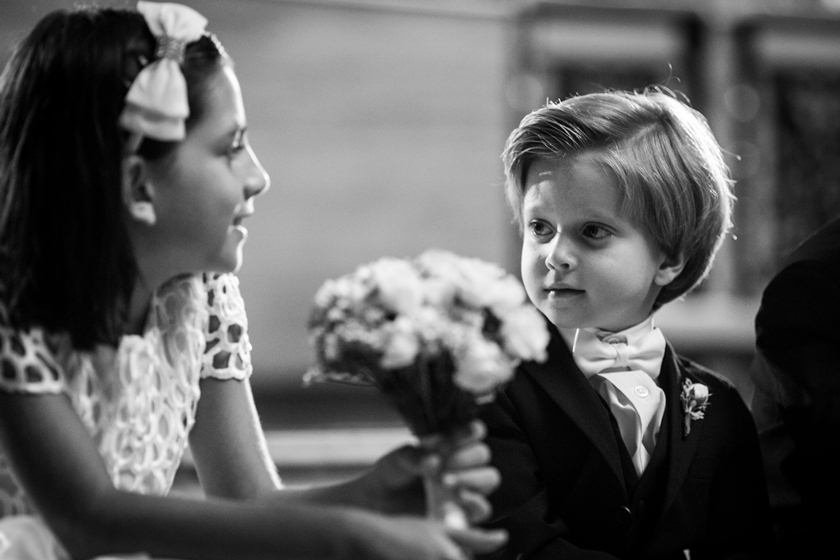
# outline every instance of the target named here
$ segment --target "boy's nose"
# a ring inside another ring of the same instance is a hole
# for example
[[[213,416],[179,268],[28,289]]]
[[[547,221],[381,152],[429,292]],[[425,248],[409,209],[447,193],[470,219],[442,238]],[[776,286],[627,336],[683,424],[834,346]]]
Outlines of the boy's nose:
[[[575,265],[575,259],[570,242],[567,237],[558,231],[551,243],[548,245],[549,250],[545,260],[546,267],[551,270],[570,269]]]

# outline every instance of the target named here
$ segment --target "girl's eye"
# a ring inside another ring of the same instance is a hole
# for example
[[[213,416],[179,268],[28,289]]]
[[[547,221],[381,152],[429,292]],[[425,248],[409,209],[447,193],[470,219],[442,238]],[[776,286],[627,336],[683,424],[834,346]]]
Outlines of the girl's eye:
[[[604,227],[596,224],[587,224],[581,231],[584,238],[595,240],[602,240],[612,235],[611,231]]]
[[[229,158],[233,158],[244,151],[247,147],[247,142],[244,131],[240,130],[235,135],[232,142],[229,146],[227,150],[227,154]]]
[[[528,223],[528,229],[531,235],[539,239],[542,239],[553,236],[553,231],[551,227],[546,223],[540,220],[533,220]]]
[[[231,145],[228,150],[228,155],[232,157],[235,156],[245,150],[246,146],[245,142],[240,140]]]

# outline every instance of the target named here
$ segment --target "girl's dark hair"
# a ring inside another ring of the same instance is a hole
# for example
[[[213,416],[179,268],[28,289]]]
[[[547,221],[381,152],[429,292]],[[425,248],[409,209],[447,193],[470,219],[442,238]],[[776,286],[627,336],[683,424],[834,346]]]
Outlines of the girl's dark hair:
[[[115,343],[120,336],[128,301],[137,280],[137,268],[126,226],[121,187],[121,163],[128,134],[117,125],[128,89],[144,63],[155,59],[157,44],[140,13],[128,10],[87,8],[73,11],[55,11],[44,17],[18,46],[0,77],[0,293],[11,323],[20,329],[38,325],[51,332],[67,332],[77,348],[90,349],[98,342]],[[187,46],[182,68],[188,85],[190,113],[187,129],[202,116],[205,83],[229,59],[214,36],[208,34]],[[148,159],[166,158],[175,144],[146,139],[137,152]]]

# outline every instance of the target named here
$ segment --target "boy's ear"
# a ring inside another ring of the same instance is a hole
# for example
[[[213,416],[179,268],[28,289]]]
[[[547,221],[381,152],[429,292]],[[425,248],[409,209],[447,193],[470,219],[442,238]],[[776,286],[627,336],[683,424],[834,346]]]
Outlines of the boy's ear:
[[[145,160],[140,156],[134,154],[124,157],[122,163],[122,198],[127,212],[131,219],[143,224],[151,226],[157,221],[153,203],[154,197],[154,188],[148,176],[148,166]]]
[[[661,287],[663,287],[667,285],[680,275],[684,268],[685,264],[685,259],[682,253],[675,256],[665,256],[656,273],[654,280],[655,284]]]

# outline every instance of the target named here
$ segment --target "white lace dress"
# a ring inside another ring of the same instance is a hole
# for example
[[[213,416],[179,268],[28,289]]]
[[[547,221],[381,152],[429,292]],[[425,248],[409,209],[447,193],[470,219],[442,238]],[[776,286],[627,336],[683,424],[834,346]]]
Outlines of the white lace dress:
[[[236,276],[230,274],[189,276],[175,279],[159,290],[152,300],[144,334],[123,336],[117,349],[103,345],[90,352],[74,351],[66,335],[46,333],[36,327],[25,332],[10,330],[5,309],[0,301],[0,391],[36,394],[66,394],[97,446],[116,488],[155,496],[168,493],[187,444],[199,397],[199,380],[205,377],[244,380],[251,372],[247,319]],[[0,450],[0,560],[63,560],[68,558],[41,520],[37,517],[23,489],[17,484]]]

